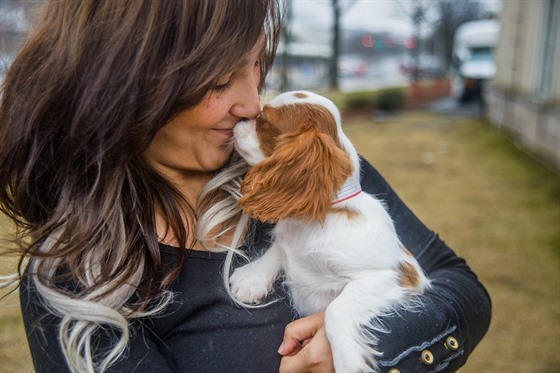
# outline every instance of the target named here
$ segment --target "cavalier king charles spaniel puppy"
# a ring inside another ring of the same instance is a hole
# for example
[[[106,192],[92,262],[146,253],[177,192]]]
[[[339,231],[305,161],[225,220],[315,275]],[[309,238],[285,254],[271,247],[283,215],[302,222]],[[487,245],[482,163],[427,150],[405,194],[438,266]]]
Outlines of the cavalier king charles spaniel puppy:
[[[230,279],[232,295],[243,304],[257,304],[262,302],[270,291],[277,277],[283,272],[294,308],[302,316],[324,311],[326,332],[332,349],[335,371],[340,372],[359,372],[375,370],[378,353],[372,330],[384,330],[378,317],[403,309],[413,309],[418,303],[418,297],[429,285],[429,281],[415,259],[400,242],[391,219],[382,202],[373,196],[362,191],[360,184],[360,162],[357,152],[342,130],[340,112],[330,100],[310,92],[298,91],[281,94],[264,106],[261,114],[254,120],[239,122],[234,129],[235,146],[238,153],[252,166],[242,181],[240,202],[244,213],[258,220],[275,223],[272,245],[261,257],[235,270]]]

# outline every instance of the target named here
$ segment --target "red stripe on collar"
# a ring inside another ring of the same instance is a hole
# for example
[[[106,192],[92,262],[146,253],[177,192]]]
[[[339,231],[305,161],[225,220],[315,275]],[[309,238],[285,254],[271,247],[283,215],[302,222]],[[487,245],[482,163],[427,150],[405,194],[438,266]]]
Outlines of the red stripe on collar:
[[[358,195],[362,192],[361,186],[359,182],[352,181],[348,181],[340,190],[337,195],[337,197],[330,203],[333,205],[341,202],[346,201]]]

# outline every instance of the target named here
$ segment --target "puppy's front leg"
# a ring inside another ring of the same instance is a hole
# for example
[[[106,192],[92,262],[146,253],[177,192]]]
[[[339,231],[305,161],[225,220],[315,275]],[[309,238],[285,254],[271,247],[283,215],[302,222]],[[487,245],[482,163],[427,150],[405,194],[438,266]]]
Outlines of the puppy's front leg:
[[[395,272],[388,270],[377,270],[365,275],[361,278],[350,281],[339,295],[327,308],[325,314],[325,327],[332,349],[335,368],[336,372],[366,372],[377,371],[376,358],[381,354],[376,349],[376,340],[372,335],[368,335],[367,330],[376,328],[377,318],[381,315],[392,311],[404,298],[407,291],[395,283]]]
[[[244,303],[251,304],[258,304],[265,298],[270,291],[278,275],[282,268],[282,259],[283,255],[280,247],[273,244],[262,256],[246,265],[240,267],[235,270],[230,279],[231,290],[236,299]]]

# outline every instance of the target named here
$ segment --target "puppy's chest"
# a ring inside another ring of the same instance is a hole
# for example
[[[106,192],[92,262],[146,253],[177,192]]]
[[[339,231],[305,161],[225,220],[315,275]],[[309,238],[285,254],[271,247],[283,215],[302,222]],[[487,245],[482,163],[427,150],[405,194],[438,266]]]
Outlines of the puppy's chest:
[[[308,224],[298,221],[288,220],[290,221],[283,221],[277,224],[274,231],[274,239],[276,243],[281,245],[287,255],[299,255],[306,256],[313,253],[324,243],[325,235],[317,224],[313,223],[308,223]]]
[[[303,273],[320,277],[330,277],[333,279],[340,277],[333,264],[341,259],[336,257],[338,255],[334,249],[336,245],[326,231],[319,225],[306,225],[304,229],[302,223],[283,223],[277,225],[275,233],[275,241],[282,249],[284,253],[284,268],[287,276],[297,276],[298,273]]]

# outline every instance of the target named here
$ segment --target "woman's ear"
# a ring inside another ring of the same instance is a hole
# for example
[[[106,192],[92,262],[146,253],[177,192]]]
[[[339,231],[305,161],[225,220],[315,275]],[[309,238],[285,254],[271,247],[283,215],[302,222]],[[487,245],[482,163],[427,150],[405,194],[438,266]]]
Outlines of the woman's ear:
[[[299,218],[309,221],[317,220],[323,222],[334,198],[352,171],[351,163],[347,154],[337,146],[331,137],[323,133],[312,129],[285,135],[280,139],[272,155],[250,169],[242,183],[242,192],[243,196],[240,202],[244,212],[259,220],[272,222],[288,218]]]

